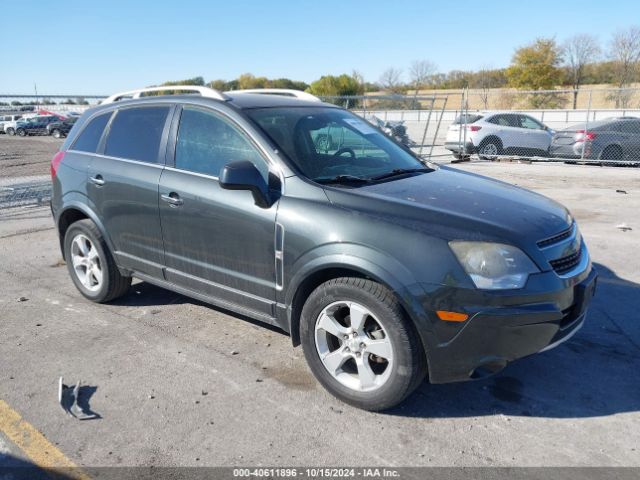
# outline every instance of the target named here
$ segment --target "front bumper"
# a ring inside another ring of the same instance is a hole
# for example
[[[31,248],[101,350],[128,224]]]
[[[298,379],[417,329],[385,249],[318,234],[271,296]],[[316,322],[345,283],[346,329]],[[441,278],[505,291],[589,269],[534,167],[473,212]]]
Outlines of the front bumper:
[[[491,297],[489,305],[469,308],[470,318],[460,326],[439,320],[436,331],[439,342],[427,349],[430,383],[443,383],[482,378],[498,372],[514,360],[552,348],[567,340],[581,328],[585,320],[588,307],[595,291],[597,274],[590,264],[589,268],[575,278],[560,280],[564,287],[544,293],[538,290],[527,299],[527,293],[518,293],[516,298],[499,293],[494,294],[484,293],[485,298]],[[555,275],[554,271],[548,272],[538,278],[538,287],[545,282],[544,277]],[[465,294],[460,292],[456,301],[462,300]]]

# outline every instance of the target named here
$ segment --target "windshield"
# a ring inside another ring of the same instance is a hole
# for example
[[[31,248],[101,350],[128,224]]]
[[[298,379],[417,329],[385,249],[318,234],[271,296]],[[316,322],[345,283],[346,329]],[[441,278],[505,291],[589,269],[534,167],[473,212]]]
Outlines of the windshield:
[[[295,164],[306,177],[319,182],[341,177],[347,177],[353,179],[371,179],[402,170],[421,169],[425,167],[418,159],[391,140],[384,134],[363,119],[347,111],[334,108],[312,107],[265,108],[248,110],[248,114],[276,144]]]

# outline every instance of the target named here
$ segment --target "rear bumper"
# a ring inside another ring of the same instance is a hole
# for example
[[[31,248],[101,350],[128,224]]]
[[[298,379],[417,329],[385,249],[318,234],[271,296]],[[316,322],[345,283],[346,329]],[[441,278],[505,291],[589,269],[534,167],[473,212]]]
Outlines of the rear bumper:
[[[572,159],[589,158],[593,156],[593,147],[591,143],[583,144],[582,141],[567,145],[551,145],[549,149],[549,154],[551,157]]]
[[[572,337],[584,324],[588,307],[595,290],[597,275],[590,265],[575,285],[570,282],[561,289],[542,294],[532,294],[528,303],[525,294],[519,294],[519,304],[480,308],[462,326],[450,325],[440,325],[441,329],[458,328],[454,333],[441,330],[441,337],[451,337],[431,348],[427,353],[429,364],[429,376],[431,383],[443,383],[482,378],[498,372],[514,360],[553,348]],[[449,324],[440,320],[440,324]]]
[[[472,154],[476,151],[473,143],[468,141],[468,142],[462,144],[459,142],[445,142],[444,147],[454,153],[465,154]]]

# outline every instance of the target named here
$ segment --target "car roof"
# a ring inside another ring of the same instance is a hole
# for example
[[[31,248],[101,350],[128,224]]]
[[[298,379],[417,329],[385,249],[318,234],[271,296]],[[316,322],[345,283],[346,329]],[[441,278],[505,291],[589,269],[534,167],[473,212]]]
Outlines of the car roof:
[[[87,110],[86,112],[94,112],[112,109],[116,109],[121,106],[126,106],[143,105],[146,103],[193,103],[205,105],[208,104],[226,104],[242,110],[247,109],[289,107],[310,107],[341,108],[335,105],[322,102],[305,100],[290,96],[275,94],[263,94],[233,93],[225,93],[227,100],[220,100],[193,94],[179,95],[166,95],[148,96],[132,99],[123,99],[110,103],[102,104]]]
[[[290,96],[277,94],[253,94],[247,93],[235,94],[232,92],[225,93],[230,99],[228,102],[241,109],[265,108],[286,107],[330,107],[339,108],[334,105],[321,102],[306,100]]]

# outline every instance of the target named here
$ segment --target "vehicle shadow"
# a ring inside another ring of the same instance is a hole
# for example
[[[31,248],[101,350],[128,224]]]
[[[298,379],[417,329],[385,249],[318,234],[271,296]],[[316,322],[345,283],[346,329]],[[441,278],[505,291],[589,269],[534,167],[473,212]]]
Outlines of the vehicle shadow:
[[[62,480],[78,478],[77,476],[69,475],[62,469],[50,470],[41,468],[27,460],[24,460],[8,453],[0,452],[0,478],[10,480]]]
[[[287,336],[288,334],[279,328],[244,315],[229,310],[224,308],[215,306],[201,301],[157,286],[143,281],[132,284],[129,293],[108,303],[112,305],[136,307],[160,307],[168,305],[179,305],[188,303],[205,307],[250,323],[281,334]]]
[[[499,414],[523,416],[566,418],[595,417],[640,410],[640,383],[638,375],[640,367],[640,285],[618,277],[603,264],[595,264],[599,277],[597,291],[589,311],[585,325],[575,336],[555,349],[519,360],[494,377],[478,381],[453,384],[431,385],[425,382],[411,397],[398,407],[386,413],[391,415],[420,417],[463,417]]]

